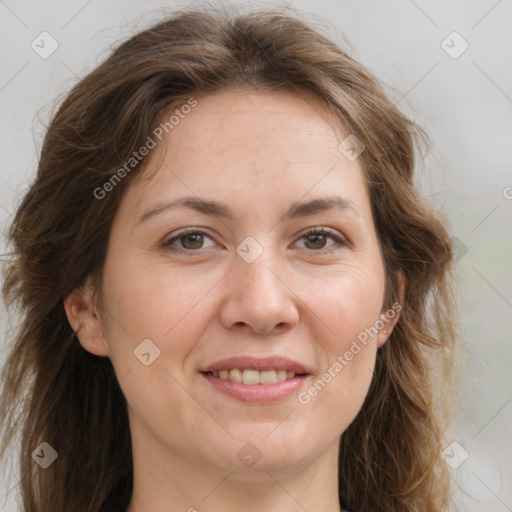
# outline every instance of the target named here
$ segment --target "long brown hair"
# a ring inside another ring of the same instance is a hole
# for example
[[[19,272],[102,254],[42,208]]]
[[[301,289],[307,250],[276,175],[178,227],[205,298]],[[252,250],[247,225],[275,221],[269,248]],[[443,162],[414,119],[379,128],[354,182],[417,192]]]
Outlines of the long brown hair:
[[[131,444],[126,403],[109,359],[84,351],[67,320],[62,300],[89,277],[101,275],[111,225],[124,190],[143,167],[139,162],[100,199],[97,192],[147,139],[158,124],[162,113],[194,96],[229,87],[251,87],[262,91],[283,88],[315,94],[337,117],[365,146],[361,157],[368,184],[374,220],[384,256],[386,272],[386,301],[390,305],[399,299],[396,274],[403,271],[406,286],[400,319],[386,344],[378,350],[373,381],[361,411],[342,437],[339,454],[339,502],[359,512],[445,511],[449,501],[450,477],[441,457],[448,415],[444,400],[449,394],[456,338],[456,308],[452,269],[452,249],[445,222],[416,191],[413,172],[422,131],[396,108],[375,78],[314,26],[299,20],[295,13],[266,10],[242,12],[227,8],[182,10],[119,45],[106,60],[72,88],[51,121],[44,140],[37,175],[18,208],[8,236],[13,249],[4,271],[3,299],[21,315],[2,374],[3,388],[0,400],[1,456],[20,434],[20,486],[25,512],[69,511],[82,512],[125,511],[130,501],[133,484]],[[31,454],[42,441],[57,449],[58,461],[43,471],[34,461]]]

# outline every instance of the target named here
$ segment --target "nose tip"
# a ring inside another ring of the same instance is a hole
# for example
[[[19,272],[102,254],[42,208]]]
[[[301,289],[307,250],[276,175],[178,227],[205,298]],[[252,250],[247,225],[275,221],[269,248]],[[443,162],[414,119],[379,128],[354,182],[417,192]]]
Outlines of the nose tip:
[[[290,328],[297,324],[299,317],[293,294],[276,271],[272,269],[264,258],[260,258],[249,264],[240,259],[235,265],[237,268],[231,273],[229,286],[221,308],[220,316],[222,322],[226,328],[233,329],[249,328],[255,333],[262,335],[281,332]]]

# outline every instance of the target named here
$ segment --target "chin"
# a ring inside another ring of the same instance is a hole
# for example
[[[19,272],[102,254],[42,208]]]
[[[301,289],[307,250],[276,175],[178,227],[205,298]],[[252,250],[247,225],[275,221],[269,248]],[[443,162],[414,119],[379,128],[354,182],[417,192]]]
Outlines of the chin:
[[[262,473],[277,471],[298,470],[307,459],[313,459],[321,453],[324,447],[309,446],[308,441],[312,441],[311,434],[300,437],[296,431],[294,436],[289,430],[284,430],[278,434],[276,428],[277,422],[270,429],[266,423],[262,428],[251,428],[250,433],[246,430],[237,433],[230,431],[234,437],[221,446],[217,445],[210,454],[214,456],[216,460],[215,466],[227,471],[246,474],[247,472]]]

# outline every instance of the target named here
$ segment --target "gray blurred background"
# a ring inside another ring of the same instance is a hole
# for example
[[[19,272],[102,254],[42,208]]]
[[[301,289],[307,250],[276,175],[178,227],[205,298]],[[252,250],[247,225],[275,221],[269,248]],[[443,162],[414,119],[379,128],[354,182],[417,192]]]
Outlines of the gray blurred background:
[[[431,151],[418,168],[418,184],[428,199],[446,215],[458,253],[461,324],[467,354],[463,366],[463,396],[457,412],[458,417],[447,453],[460,487],[454,501],[454,510],[496,512],[512,511],[512,334],[512,168],[512,0],[429,1],[423,0],[292,0],[291,7],[318,26],[385,83],[398,106],[425,128],[434,143]],[[0,0],[0,181],[0,220],[3,233],[36,167],[38,153],[54,100],[107,55],[111,45],[158,19],[163,10],[202,2],[147,0],[104,1],[96,0],[46,1]],[[16,467],[11,474],[5,463],[0,468],[0,511],[19,512]],[[3,335],[0,344],[0,365],[5,358],[7,321],[2,307],[0,320]],[[283,7],[283,2],[239,2],[230,3],[252,6]],[[2,236],[1,249],[4,254],[7,249]]]

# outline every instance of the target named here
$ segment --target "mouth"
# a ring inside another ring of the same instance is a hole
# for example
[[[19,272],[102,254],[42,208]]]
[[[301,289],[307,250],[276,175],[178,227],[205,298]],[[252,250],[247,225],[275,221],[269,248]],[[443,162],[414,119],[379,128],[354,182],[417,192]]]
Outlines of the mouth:
[[[302,365],[289,359],[278,357],[266,358],[238,357],[223,360],[211,365],[199,372],[213,388],[213,389],[238,401],[259,403],[280,401],[290,397],[300,391],[305,381],[312,373]]]

